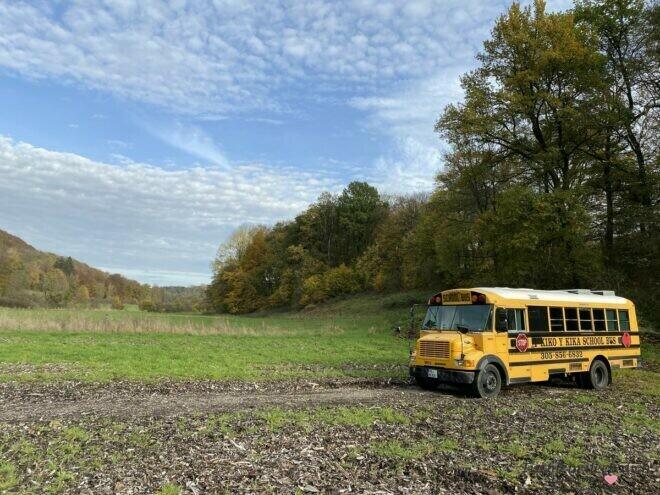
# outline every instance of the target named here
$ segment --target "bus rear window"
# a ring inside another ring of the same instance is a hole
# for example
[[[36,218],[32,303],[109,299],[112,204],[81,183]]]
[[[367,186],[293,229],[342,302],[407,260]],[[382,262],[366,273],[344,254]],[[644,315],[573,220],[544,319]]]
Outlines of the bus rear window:
[[[629,331],[630,329],[630,324],[628,310],[619,310],[618,312],[620,327],[620,331]]]

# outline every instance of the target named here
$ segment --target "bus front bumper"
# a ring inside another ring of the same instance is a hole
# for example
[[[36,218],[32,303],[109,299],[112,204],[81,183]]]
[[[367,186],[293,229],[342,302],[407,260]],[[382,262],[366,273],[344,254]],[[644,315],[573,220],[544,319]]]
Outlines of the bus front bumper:
[[[412,366],[409,368],[410,376],[414,378],[435,379],[439,382],[447,383],[466,384],[472,384],[475,378],[475,371],[468,371],[454,370],[443,368],[424,366]]]

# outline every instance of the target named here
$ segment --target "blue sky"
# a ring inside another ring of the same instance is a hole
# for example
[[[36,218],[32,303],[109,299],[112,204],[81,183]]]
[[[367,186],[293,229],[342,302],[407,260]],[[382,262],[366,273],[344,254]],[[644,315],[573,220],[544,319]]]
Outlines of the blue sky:
[[[444,105],[460,100],[459,76],[475,65],[474,58],[496,19],[511,2],[462,0],[253,2],[245,1],[53,1],[0,2],[0,228],[17,234],[38,248],[72,256],[93,265],[155,285],[207,283],[215,250],[233,229],[244,223],[269,224],[295,216],[325,190],[336,192],[353,179],[367,180],[386,193],[412,193],[430,189],[442,162],[443,146],[432,128]],[[551,8],[568,8],[569,2],[549,2]]]

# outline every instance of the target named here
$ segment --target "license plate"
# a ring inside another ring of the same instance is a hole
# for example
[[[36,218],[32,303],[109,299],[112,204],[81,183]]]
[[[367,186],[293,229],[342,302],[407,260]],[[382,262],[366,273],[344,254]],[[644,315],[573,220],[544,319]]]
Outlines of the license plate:
[[[427,377],[430,378],[438,378],[438,373],[436,369],[428,369],[427,372]]]

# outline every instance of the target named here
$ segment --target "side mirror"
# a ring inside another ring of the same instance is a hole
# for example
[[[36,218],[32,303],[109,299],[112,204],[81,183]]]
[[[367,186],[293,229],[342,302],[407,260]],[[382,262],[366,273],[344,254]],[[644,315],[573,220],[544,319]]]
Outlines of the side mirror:
[[[496,314],[496,332],[508,332],[508,319],[507,315],[506,310],[502,309],[497,309]]]
[[[457,330],[462,334],[466,334],[469,332],[469,328],[465,326],[459,325],[456,326]]]

